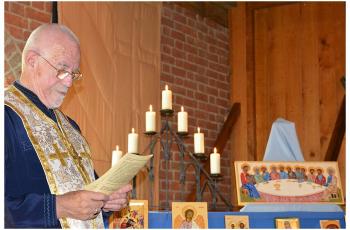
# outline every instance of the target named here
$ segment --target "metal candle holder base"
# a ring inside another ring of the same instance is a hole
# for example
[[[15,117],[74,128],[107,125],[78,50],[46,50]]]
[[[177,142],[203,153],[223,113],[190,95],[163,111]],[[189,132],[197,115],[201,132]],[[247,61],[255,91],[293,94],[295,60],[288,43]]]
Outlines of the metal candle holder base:
[[[209,174],[204,168],[204,164],[209,158],[205,153],[193,153],[187,150],[187,148],[183,139],[188,137],[188,132],[174,132],[172,128],[170,119],[174,112],[173,110],[160,110],[161,114],[164,119],[162,122],[162,127],[159,133],[153,132],[145,132],[146,135],[150,137],[150,142],[149,144],[142,154],[146,153],[149,149],[150,154],[154,155],[154,149],[157,142],[159,141],[161,145],[162,154],[160,158],[165,161],[165,186],[164,190],[165,196],[165,205],[158,206],[158,209],[167,210],[171,210],[169,199],[169,180],[168,176],[169,172],[169,166],[171,158],[171,149],[173,142],[178,146],[180,162],[179,167],[180,175],[179,182],[182,186],[181,191],[181,200],[185,202],[185,191],[184,187],[186,182],[186,172],[190,165],[195,167],[196,189],[196,201],[202,201],[202,196],[207,186],[212,195],[213,209],[216,209],[217,196],[219,196],[226,206],[228,210],[233,210],[233,205],[220,193],[217,183],[223,177],[219,174]],[[154,208],[153,201],[154,168],[153,165],[153,156],[150,160],[149,168],[147,166],[150,184],[150,195],[149,206]],[[136,179],[134,177],[133,198],[136,198]],[[201,188],[201,176],[205,176],[205,182]],[[185,155],[190,156],[190,162],[185,162]]]

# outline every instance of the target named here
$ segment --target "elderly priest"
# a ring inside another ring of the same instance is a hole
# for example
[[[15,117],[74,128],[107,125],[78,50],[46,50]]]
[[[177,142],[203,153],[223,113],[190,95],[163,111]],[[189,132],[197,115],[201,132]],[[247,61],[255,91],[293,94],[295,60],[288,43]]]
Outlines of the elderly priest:
[[[91,157],[91,151],[77,124],[58,109],[61,104],[68,90],[75,81],[83,76],[79,71],[80,53],[79,41],[72,31],[63,25],[53,24],[47,24],[39,27],[32,32],[25,45],[22,55],[22,72],[19,80],[5,90],[5,222],[5,227],[36,228],[104,228],[103,215],[111,211],[119,210],[127,205],[127,193],[131,190],[131,186],[127,185],[109,195],[101,193],[83,190],[84,186],[96,179]]]

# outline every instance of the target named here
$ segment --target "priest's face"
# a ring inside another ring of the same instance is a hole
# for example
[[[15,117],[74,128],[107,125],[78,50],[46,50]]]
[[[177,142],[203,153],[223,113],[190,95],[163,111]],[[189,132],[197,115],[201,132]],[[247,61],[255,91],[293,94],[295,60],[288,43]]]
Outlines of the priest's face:
[[[38,57],[38,66],[35,71],[34,84],[36,89],[36,93],[42,102],[49,108],[57,108],[61,105],[68,90],[72,85],[73,81],[71,73],[78,71],[80,59],[80,51],[79,46],[68,38],[62,37],[62,34],[61,37],[56,39],[57,42],[53,43],[47,50],[41,53],[37,53]],[[62,72],[67,73],[62,76]]]

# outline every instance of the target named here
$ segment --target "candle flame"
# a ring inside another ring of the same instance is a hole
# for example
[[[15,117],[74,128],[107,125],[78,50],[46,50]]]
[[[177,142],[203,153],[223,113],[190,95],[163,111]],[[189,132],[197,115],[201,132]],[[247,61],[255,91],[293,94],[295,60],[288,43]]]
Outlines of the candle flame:
[[[152,105],[149,106],[151,107],[149,107],[151,112],[152,112]]]
[[[135,131],[133,127],[132,129],[132,133],[136,132]]]
[[[185,107],[181,106],[181,111],[184,112],[184,108]]]
[[[168,90],[168,85],[165,85],[165,90]]]
[[[214,153],[217,153],[217,148],[215,146],[214,151]]]
[[[200,133],[200,127],[197,127],[198,133]]]
[[[116,151],[119,151],[119,145],[116,145]]]

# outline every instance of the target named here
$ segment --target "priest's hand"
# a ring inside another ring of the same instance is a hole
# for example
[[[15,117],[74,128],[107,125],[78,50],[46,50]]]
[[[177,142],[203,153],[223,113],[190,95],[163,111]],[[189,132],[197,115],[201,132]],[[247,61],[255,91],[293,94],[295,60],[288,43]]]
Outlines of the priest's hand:
[[[109,201],[108,201],[104,204],[103,211],[107,212],[112,211],[118,211],[128,205],[128,191],[129,193],[132,189],[132,186],[129,184],[124,186],[123,187],[109,195]]]
[[[108,196],[102,193],[95,192],[83,190],[75,191],[66,193],[62,195],[56,195],[56,208],[57,218],[68,217],[81,220],[86,220],[95,218],[99,214],[105,203],[109,200]]]

